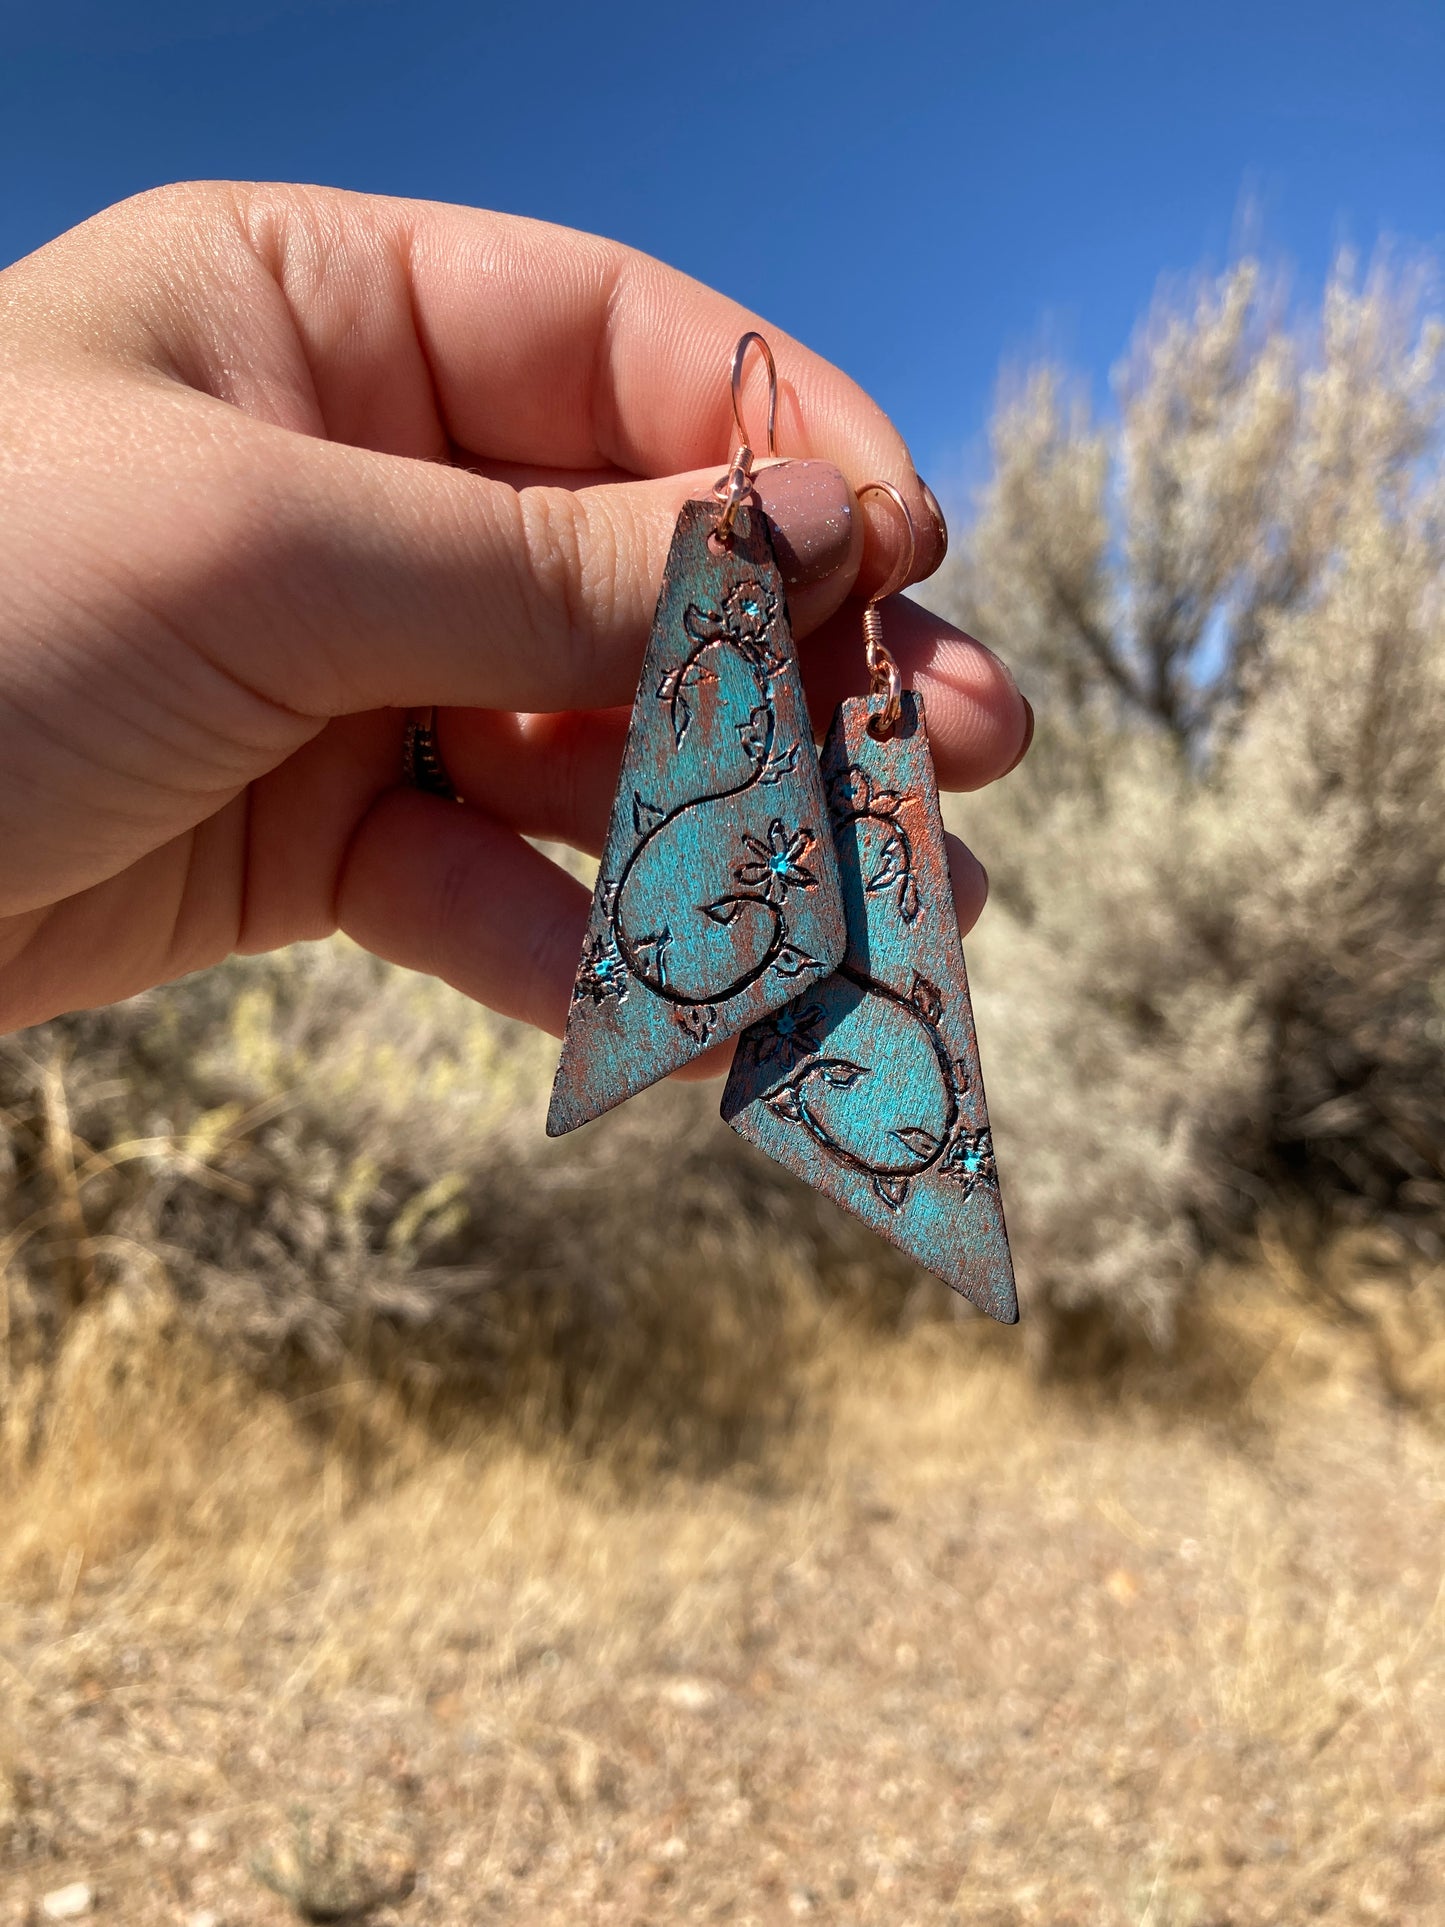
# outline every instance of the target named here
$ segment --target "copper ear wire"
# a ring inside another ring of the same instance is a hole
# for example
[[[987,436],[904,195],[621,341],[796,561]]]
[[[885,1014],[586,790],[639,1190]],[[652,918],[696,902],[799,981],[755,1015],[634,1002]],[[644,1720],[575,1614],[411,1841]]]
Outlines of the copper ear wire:
[[[748,331],[741,336],[734,351],[730,378],[732,405],[740,441],[745,446],[747,442],[747,433],[742,411],[742,379],[748,348],[755,343],[763,354],[768,371],[769,387],[767,422],[768,456],[776,459],[776,422],[779,386],[775,360],[769,344],[758,331]]]
[[[881,602],[899,591],[909,581],[916,557],[916,531],[911,513],[899,490],[888,482],[874,481],[866,483],[856,491],[859,502],[872,491],[887,496],[902,515],[907,533],[907,547],[903,558],[884,585],[869,599],[862,617],[865,657],[870,676],[870,697],[884,701],[881,711],[869,718],[868,730],[877,739],[887,738],[897,726],[901,712],[901,676],[895,659],[882,640]]]
[[[739,509],[750,494],[754,455],[748,442],[742,407],[742,380],[748,349],[755,343],[764,356],[768,373],[767,447],[769,458],[776,458],[776,422],[778,395],[778,378],[775,360],[769,344],[759,332],[749,330],[740,337],[733,354],[730,375],[732,409],[740,441],[727,474],[719,480],[714,492],[723,505],[716,534],[723,539],[730,535]]]

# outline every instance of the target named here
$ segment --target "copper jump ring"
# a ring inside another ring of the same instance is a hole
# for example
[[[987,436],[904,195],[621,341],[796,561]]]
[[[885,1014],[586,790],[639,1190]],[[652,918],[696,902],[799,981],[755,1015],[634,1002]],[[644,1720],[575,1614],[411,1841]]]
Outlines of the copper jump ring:
[[[868,730],[877,739],[889,737],[897,726],[901,712],[901,676],[895,659],[882,640],[883,621],[879,605],[909,581],[916,557],[916,540],[914,520],[901,493],[890,482],[872,481],[856,490],[859,501],[871,491],[886,495],[902,515],[907,533],[907,547],[903,558],[886,583],[867,601],[862,620],[865,656],[870,678],[870,697],[882,706],[869,717]]]

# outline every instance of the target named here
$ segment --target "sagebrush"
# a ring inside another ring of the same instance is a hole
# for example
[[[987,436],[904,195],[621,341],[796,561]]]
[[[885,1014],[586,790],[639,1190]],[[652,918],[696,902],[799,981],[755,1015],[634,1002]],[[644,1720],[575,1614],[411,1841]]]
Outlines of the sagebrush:
[[[670,1458],[753,1457],[794,1422],[798,1379],[828,1318],[894,1319],[919,1303],[950,1298],[849,1219],[807,1194],[718,1122],[716,1086],[662,1087],[559,1144],[543,1128],[553,1043],[479,1009],[442,985],[384,965],[341,939],[229,965],[111,1009],[58,1021],[0,1043],[7,1168],[0,1192],[0,1403],[39,1383],[72,1315],[110,1288],[167,1301],[186,1325],[262,1381],[301,1391],[360,1368],[395,1385],[417,1411],[480,1402],[511,1426],[563,1426],[583,1444],[620,1420]]]
[[[1162,1341],[1204,1255],[1264,1220],[1288,1221],[1308,1240],[1368,1221],[1438,1253],[1445,1222],[1445,465],[1442,461],[1442,332],[1425,270],[1383,263],[1364,279],[1341,260],[1316,314],[1292,314],[1281,289],[1249,261],[1152,313],[1118,374],[1115,410],[1100,420],[1060,369],[1035,368],[1009,390],[994,422],[992,471],[942,601],[1012,657],[1040,715],[1039,741],[1017,777],[954,812],[989,861],[995,898],[971,946],[1011,1213],[1031,1301],[1069,1329],[1079,1311]]]
[[[1039,715],[1038,743],[1018,774],[953,811],[995,878],[968,956],[1026,1314],[1043,1349],[1064,1358],[1100,1334],[1164,1345],[1209,1255],[1285,1222],[1305,1244],[1365,1223],[1438,1255],[1445,1246],[1445,600],[1442,334],[1426,272],[1384,263],[1363,280],[1343,261],[1311,314],[1249,262],[1157,306],[1120,370],[1114,409],[1097,418],[1063,370],[1035,368],[1007,389],[994,425],[992,472],[938,599],[1013,661]],[[717,1122],[715,1088],[660,1088],[558,1146],[541,1129],[553,1046],[338,942],[230,965],[116,1009],[65,1019],[0,1045],[5,1169],[0,1187],[0,1401],[19,1411],[69,1315],[111,1284],[162,1294],[188,1322],[264,1378],[296,1385],[364,1361],[415,1402],[486,1398],[516,1419],[545,1381],[548,1422],[595,1430],[621,1402],[655,1408],[663,1450],[731,1453],[792,1420],[798,1366],[836,1316],[896,1318],[946,1300],[895,1253],[741,1144]]]

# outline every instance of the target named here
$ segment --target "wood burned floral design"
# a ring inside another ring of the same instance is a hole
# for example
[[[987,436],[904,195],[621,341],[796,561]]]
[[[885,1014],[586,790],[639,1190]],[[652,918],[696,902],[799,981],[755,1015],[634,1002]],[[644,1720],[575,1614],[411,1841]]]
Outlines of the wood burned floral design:
[[[783,1046],[778,1034],[780,1014],[749,1032],[747,1046],[755,1065],[773,1065],[787,1075],[764,1092],[763,1101],[776,1118],[802,1127],[828,1155],[866,1177],[879,1201],[893,1211],[907,1202],[911,1182],[931,1170],[969,1190],[994,1176],[988,1131],[967,1133],[969,1144],[960,1145],[962,1101],[969,1088],[969,1065],[951,1060],[939,1027],[944,1001],[934,984],[917,973],[908,997],[845,967],[821,986],[804,1022],[795,1022]]]
[[[595,1006],[610,998],[620,1001],[627,993],[628,975],[625,963],[618,947],[609,936],[593,935],[586,940],[574,987],[574,1000],[589,998]]]
[[[898,912],[906,924],[914,922],[921,905],[911,841],[900,815],[906,797],[896,789],[878,788],[867,771],[851,763],[834,776],[828,787],[830,820],[835,837],[846,836],[853,830],[859,845],[861,885],[866,893],[877,894],[896,888]]]
[[[772,1017],[751,1026],[739,1046],[723,1102],[723,1115],[740,1133],[965,1293],[992,1316],[1012,1323],[1017,1303],[960,939],[948,881],[947,853],[921,700],[905,690],[897,727],[883,740],[871,734],[872,709],[866,700],[844,702],[836,716],[820,759],[847,917],[847,949],[836,971]]]
[[[790,833],[779,818],[774,818],[769,827],[766,842],[745,834],[742,840],[750,858],[733,871],[734,879],[749,890],[760,890],[769,903],[783,904],[790,888],[810,889],[816,887],[818,877],[801,862],[817,843],[814,834],[804,827]]]
[[[796,1002],[786,1006],[754,1029],[750,1036],[750,1045],[759,1064],[776,1064],[785,1071],[804,1059],[816,1054],[820,1048],[818,1026],[823,1014],[821,1006],[814,1003],[804,1005]]]
[[[716,542],[718,504],[698,501],[686,504],[679,519],[642,671],[549,1115],[549,1132],[566,1131],[771,1012],[840,959],[845,938],[837,864],[778,572],[764,521],[744,508],[725,543]]]

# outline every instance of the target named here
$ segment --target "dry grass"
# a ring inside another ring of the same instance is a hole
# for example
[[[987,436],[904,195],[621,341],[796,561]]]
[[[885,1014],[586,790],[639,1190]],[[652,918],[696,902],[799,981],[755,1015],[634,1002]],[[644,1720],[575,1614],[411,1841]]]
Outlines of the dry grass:
[[[536,1128],[544,1083],[534,1042],[338,945],[201,978],[162,997],[0,1046],[8,1163],[0,1195],[0,1927],[30,1926],[45,1893],[84,1882],[103,1922],[275,1927],[306,1917],[401,1923],[750,1921],[1251,1927],[1310,1919],[1427,1923],[1445,1903],[1440,1440],[1431,1415],[1445,1410],[1445,1280],[1360,1237],[1301,1259],[1302,1231],[1267,1241],[1247,1278],[1215,1270],[1180,1317],[1173,1362],[1141,1360],[1131,1324],[1055,1317],[1043,1344],[960,1320],[891,1252],[763,1164],[716,1124],[714,1092],[653,1091],[559,1151]]]
[[[1088,1391],[1028,1375],[1014,1341],[972,1325],[884,1334],[820,1313],[797,1406],[786,1417],[759,1383],[760,1433],[705,1465],[658,1442],[661,1407],[644,1399],[583,1449],[543,1378],[505,1420],[425,1415],[360,1382],[290,1400],[223,1367],[154,1297],[104,1298],[77,1320],[45,1396],[15,1403],[0,1520],[0,1922],[28,1921],[40,1894],[77,1879],[94,1885],[100,1917],[145,1926],[208,1914],[231,1926],[343,1915],[381,1923],[754,1921],[1084,1923],[1428,1922],[1445,1907],[1445,1485],[1436,1435],[1385,1402],[1364,1335],[1305,1307],[1278,1280],[1272,1291],[1216,1284],[1208,1338],[1187,1375]]]

